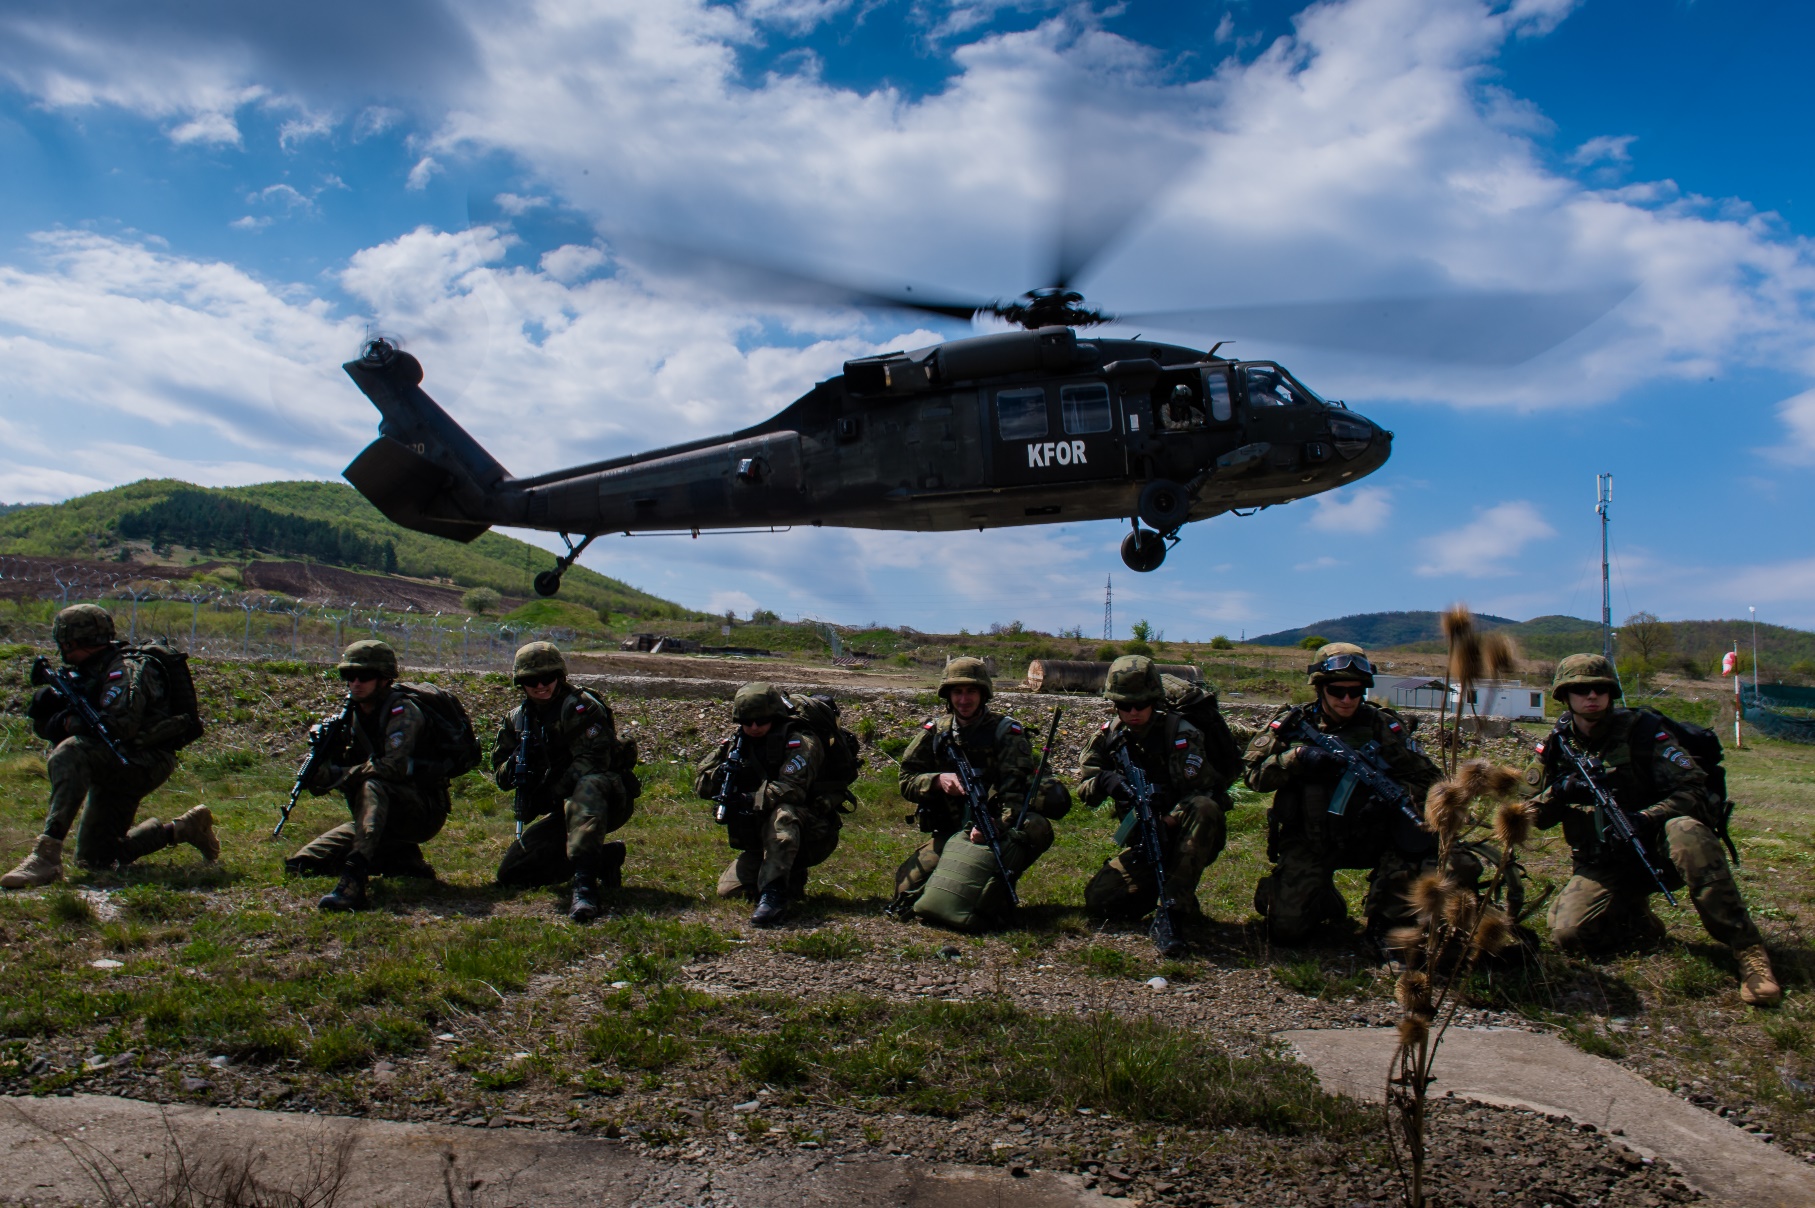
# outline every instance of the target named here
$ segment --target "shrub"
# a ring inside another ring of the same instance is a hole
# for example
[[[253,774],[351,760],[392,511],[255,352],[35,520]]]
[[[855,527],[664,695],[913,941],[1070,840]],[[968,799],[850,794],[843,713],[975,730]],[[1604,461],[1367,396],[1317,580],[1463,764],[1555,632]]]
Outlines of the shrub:
[[[1308,635],[1300,640],[1297,644],[1301,649],[1315,651],[1330,643],[1328,639],[1320,635]]]
[[[1210,644],[1210,648],[1216,650],[1230,650],[1234,648],[1234,643],[1224,635],[1219,634],[1212,638]]]
[[[1097,661],[1112,661],[1119,656],[1120,652],[1117,647],[1111,644],[1105,643],[1096,650],[1095,657]]]
[[[480,586],[467,591],[462,598],[462,604],[468,611],[478,615],[484,615],[496,611],[502,603],[502,597],[495,589],[485,586]]]

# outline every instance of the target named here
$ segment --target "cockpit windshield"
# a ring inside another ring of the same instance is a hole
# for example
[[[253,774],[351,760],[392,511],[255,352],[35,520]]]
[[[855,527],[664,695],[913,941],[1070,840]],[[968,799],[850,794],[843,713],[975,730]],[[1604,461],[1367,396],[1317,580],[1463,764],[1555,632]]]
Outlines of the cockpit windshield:
[[[1249,405],[1253,407],[1322,404],[1323,400],[1275,363],[1255,362],[1241,365]]]

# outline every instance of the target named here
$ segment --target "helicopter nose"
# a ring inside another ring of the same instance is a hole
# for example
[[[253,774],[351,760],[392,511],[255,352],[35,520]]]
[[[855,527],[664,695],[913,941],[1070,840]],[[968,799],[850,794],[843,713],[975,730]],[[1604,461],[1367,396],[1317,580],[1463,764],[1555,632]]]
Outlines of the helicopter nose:
[[[1332,441],[1339,455],[1346,460],[1351,460],[1365,453],[1378,441],[1383,452],[1389,448],[1393,434],[1354,412],[1332,414],[1329,419],[1329,428]]]

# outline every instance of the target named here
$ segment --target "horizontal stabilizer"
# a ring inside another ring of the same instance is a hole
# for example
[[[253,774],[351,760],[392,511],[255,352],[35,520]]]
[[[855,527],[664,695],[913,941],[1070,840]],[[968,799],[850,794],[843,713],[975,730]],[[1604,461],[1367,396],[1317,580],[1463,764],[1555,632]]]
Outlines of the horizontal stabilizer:
[[[368,445],[343,472],[343,476],[389,519],[405,528],[466,543],[474,540],[490,529],[490,524],[444,518],[439,514],[450,510],[447,493],[453,482],[449,473],[397,441],[381,436]]]

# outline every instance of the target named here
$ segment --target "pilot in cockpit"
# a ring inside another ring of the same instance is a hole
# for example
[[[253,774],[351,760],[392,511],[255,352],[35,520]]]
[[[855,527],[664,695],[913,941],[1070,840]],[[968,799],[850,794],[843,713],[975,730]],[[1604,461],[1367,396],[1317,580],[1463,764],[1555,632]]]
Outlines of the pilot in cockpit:
[[[1196,395],[1189,385],[1180,383],[1173,387],[1170,397],[1160,408],[1161,426],[1166,431],[1189,431],[1204,427],[1204,416]]]

